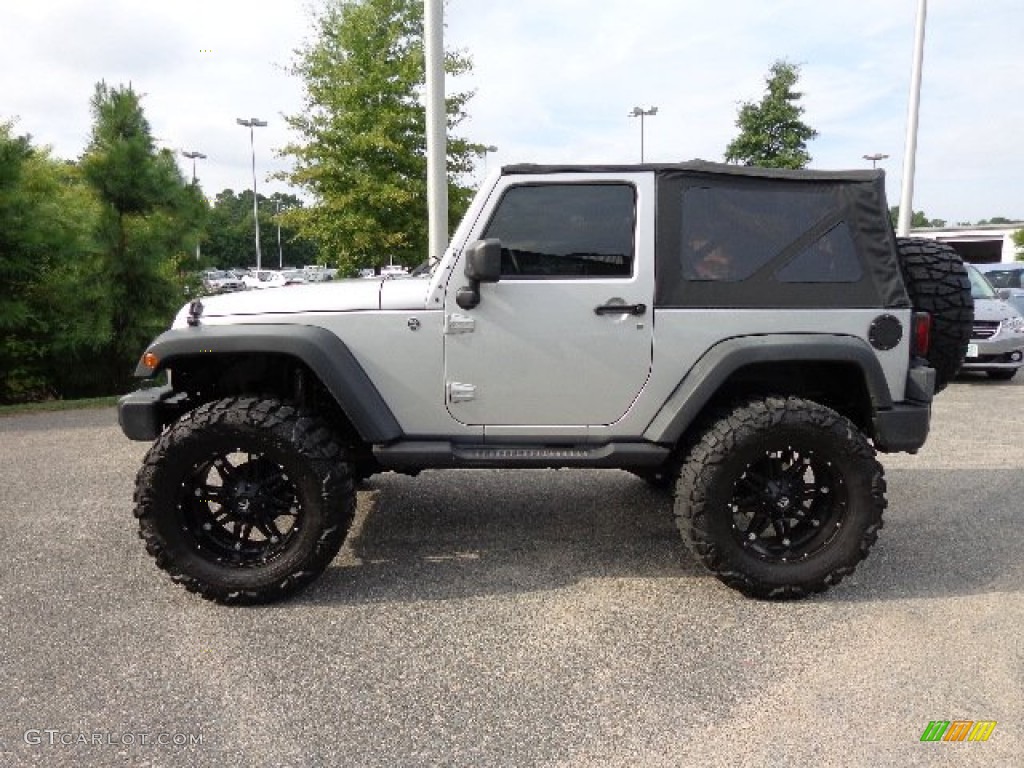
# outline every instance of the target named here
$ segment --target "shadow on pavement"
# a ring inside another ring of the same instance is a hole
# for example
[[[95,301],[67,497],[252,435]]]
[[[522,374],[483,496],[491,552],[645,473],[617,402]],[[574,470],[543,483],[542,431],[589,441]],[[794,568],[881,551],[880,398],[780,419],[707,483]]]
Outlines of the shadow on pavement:
[[[701,588],[720,590],[721,599],[745,599],[711,579],[683,544],[673,522],[670,498],[623,471],[440,471],[407,478],[391,474],[375,477],[360,495],[360,512],[346,548],[320,580],[296,600],[301,603],[351,603],[437,600],[557,589],[591,579],[701,579]],[[848,602],[930,598],[1021,590],[1024,584],[1020,553],[1024,543],[1018,501],[1024,494],[1024,472],[1009,470],[961,471],[898,469],[889,471],[889,504],[881,537],[866,561],[841,586],[811,600]]]

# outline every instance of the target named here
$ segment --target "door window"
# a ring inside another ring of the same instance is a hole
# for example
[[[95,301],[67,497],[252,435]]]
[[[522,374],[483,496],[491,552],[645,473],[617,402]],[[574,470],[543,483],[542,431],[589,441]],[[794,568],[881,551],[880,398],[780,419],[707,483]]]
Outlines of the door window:
[[[632,275],[634,256],[635,192],[632,186],[623,184],[553,184],[515,186],[506,191],[484,233],[484,238],[499,238],[502,245],[501,279],[588,278],[628,277]]]

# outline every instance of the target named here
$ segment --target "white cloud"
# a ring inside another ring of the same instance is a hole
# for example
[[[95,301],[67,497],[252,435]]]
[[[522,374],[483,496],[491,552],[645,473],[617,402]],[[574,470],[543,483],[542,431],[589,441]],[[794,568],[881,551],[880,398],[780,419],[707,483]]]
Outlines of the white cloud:
[[[500,148],[493,162],[634,162],[639,156],[639,124],[626,115],[634,105],[659,105],[659,116],[645,121],[648,160],[719,159],[732,136],[738,102],[760,98],[771,61],[782,57],[801,65],[807,120],[821,135],[810,147],[816,167],[859,167],[864,153],[886,152],[890,198],[898,199],[916,4],[911,0],[800,0],[705,2],[670,0],[518,0],[515,4],[451,0],[446,9],[449,44],[467,49],[475,61],[474,75],[448,86],[476,88],[462,135]],[[210,156],[198,169],[208,194],[252,183],[248,137],[234,118],[257,115],[271,124],[256,135],[261,190],[284,189],[280,182],[263,182],[265,173],[285,167],[272,153],[290,139],[280,115],[301,110],[301,84],[281,70],[310,32],[307,3],[256,4],[246,1],[152,3],[133,0],[7,1],[0,36],[0,119],[20,115],[20,129],[53,146],[59,156],[75,157],[86,147],[90,123],[88,104],[95,81],[130,82],[141,92],[154,133],[171,147],[201,150]],[[930,7],[915,205],[932,216],[955,220],[1024,214],[1019,192],[1024,163],[1015,138],[1024,107],[1018,106],[1024,7],[1016,0],[945,0]]]

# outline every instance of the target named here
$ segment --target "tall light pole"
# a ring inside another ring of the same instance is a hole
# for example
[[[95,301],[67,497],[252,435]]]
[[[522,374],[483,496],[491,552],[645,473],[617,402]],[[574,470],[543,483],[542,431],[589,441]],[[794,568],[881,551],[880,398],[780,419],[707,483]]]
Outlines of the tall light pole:
[[[487,171],[487,162],[489,154],[494,153],[498,151],[498,147],[494,145],[487,145],[482,148],[483,160],[483,175],[486,179]]]
[[[254,117],[248,119],[238,118],[236,120],[237,124],[250,128],[250,139],[252,155],[253,197],[255,232],[256,263],[257,271],[261,270],[261,257],[259,227],[258,217],[257,186],[254,144],[254,127],[267,127],[267,122]]]
[[[644,118],[650,116],[655,116],[658,112],[658,106],[652,106],[646,110],[636,105],[628,116],[633,117],[639,117],[641,124],[640,162],[644,163]]]
[[[447,246],[448,240],[447,128],[447,112],[445,94],[443,0],[424,0],[424,47],[425,53],[427,180],[429,244],[428,261],[432,264],[441,258]]]
[[[911,84],[910,102],[908,112],[907,136],[903,170],[902,191],[897,229],[897,235],[904,236],[909,234],[912,217],[914,182],[919,114],[927,8],[927,0],[919,0],[915,38],[915,45]]]
[[[890,156],[888,154],[878,153],[874,153],[872,154],[867,154],[863,155],[863,159],[868,160],[872,162],[872,168],[875,169],[877,168],[877,163],[882,160],[886,159]]]
[[[275,200],[276,205],[277,227],[277,241],[279,253],[279,270],[283,269],[283,253],[281,235],[281,227],[280,214],[281,206],[279,198]]]
[[[192,160],[192,184],[194,188],[197,184],[196,167],[196,161],[199,159],[207,159],[206,155],[197,151],[184,151],[183,149],[182,154],[185,158]],[[196,256],[197,264],[200,260],[200,245],[199,240],[197,237],[196,252]]]

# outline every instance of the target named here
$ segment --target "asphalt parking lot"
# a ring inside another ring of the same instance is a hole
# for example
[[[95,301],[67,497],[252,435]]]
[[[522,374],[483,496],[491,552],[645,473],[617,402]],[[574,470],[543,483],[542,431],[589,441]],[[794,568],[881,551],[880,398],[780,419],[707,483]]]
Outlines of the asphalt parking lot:
[[[226,608],[206,603],[172,584],[146,556],[131,516],[134,474],[147,447],[121,437],[113,408],[0,418],[0,766],[185,765],[238,766],[1020,766],[1024,728],[1024,376],[1006,384],[975,378],[957,382],[936,401],[931,441],[919,455],[885,457],[890,503],[882,536],[867,561],[837,589],[806,601],[780,604],[747,600],[708,577],[686,553],[672,524],[668,500],[623,472],[429,472],[416,479],[387,475],[374,479],[361,494],[356,529],[336,562],[313,588],[287,603],[261,608]],[[920,735],[931,720],[997,721],[985,743],[920,743]]]

